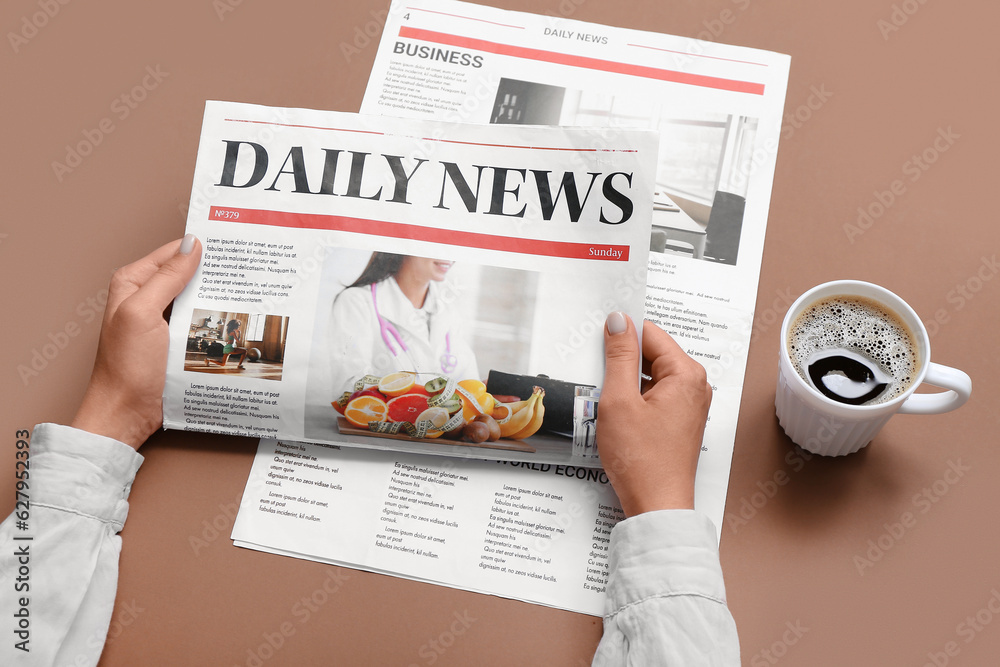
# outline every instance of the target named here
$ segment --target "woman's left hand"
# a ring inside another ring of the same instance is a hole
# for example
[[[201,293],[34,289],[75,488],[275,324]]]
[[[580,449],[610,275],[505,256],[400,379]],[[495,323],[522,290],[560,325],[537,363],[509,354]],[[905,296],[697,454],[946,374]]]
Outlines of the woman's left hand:
[[[196,236],[187,235],[183,239],[166,244],[143,258],[116,271],[112,277],[94,368],[82,403],[71,425],[76,428],[113,438],[137,449],[155,431],[162,426],[162,401],[169,336],[164,311],[190,280],[200,263],[202,247]]]

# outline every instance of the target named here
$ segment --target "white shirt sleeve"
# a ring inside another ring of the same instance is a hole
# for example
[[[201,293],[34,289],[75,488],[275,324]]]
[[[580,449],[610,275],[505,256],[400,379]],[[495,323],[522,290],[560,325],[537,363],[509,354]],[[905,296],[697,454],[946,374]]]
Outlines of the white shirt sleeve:
[[[604,633],[593,662],[594,667],[625,665],[740,666],[739,645],[735,623],[727,607],[715,528],[707,517],[692,510],[665,510],[637,515],[619,523],[612,531],[609,559],[610,572],[604,618]]]
[[[133,449],[112,439],[56,424],[40,424],[33,431],[27,492],[29,499],[27,529],[22,529],[16,509],[0,526],[0,618],[4,619],[4,640],[0,646],[0,664],[41,666],[60,665],[87,666],[97,664],[104,645],[115,601],[121,540],[117,534],[122,528],[128,512],[127,498],[135,475],[144,458]]]

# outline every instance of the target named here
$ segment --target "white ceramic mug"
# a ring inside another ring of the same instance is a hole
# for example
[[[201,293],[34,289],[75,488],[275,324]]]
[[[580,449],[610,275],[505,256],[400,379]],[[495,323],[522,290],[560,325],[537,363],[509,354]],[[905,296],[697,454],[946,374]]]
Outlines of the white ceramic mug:
[[[802,294],[789,308],[782,325],[775,407],[780,424],[791,440],[807,451],[822,455],[839,456],[855,452],[867,445],[893,414],[938,414],[956,409],[965,403],[971,394],[972,379],[963,371],[931,362],[929,336],[919,317],[907,303],[887,289],[863,281],[841,280],[821,284]],[[917,347],[918,372],[910,386],[898,396],[885,402],[869,405],[851,405],[835,401],[819,392],[803,379],[793,366],[788,350],[789,329],[798,316],[814,303],[833,296],[860,297],[873,300],[894,313],[912,333]],[[925,382],[947,390],[942,392],[927,394],[915,394],[916,387]]]

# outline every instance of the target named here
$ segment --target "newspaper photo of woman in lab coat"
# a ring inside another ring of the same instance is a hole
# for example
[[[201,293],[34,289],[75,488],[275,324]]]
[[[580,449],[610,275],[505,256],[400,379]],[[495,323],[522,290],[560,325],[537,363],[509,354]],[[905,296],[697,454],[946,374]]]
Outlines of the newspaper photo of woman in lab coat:
[[[545,382],[595,386],[603,373],[603,316],[615,303],[618,286],[600,271],[574,272],[545,270],[545,263],[516,256],[510,265],[480,263],[457,248],[422,246],[407,248],[402,242],[390,248],[335,246],[325,247],[318,277],[311,342],[307,349],[296,348],[292,354],[309,359],[303,400],[303,440],[382,449],[405,447],[406,452],[481,458],[484,446],[505,460],[573,462],[572,440],[563,433],[541,428],[520,439],[504,435],[486,442],[432,435],[429,439],[407,432],[364,428],[358,422],[371,413],[382,423],[418,423],[401,417],[439,407],[410,396],[431,396],[444,377],[479,400],[496,403],[487,386],[494,381],[494,393],[523,405],[534,393],[501,390],[511,376],[544,377]],[[572,395],[567,406],[554,392],[544,398],[548,418],[572,411]]]
[[[452,266],[452,261],[374,251],[360,277],[335,297],[327,333],[332,387],[335,397],[346,391],[353,391],[355,383],[366,375],[382,376],[401,371],[410,371],[422,375],[438,374],[459,379],[480,378],[475,355],[462,332],[462,314],[456,311],[456,304],[440,287]]]

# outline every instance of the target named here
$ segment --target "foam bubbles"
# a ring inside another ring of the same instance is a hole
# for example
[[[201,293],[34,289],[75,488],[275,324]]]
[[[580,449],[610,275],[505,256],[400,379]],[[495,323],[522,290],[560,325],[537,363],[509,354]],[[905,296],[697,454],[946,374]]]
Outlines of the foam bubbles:
[[[919,367],[916,342],[913,335],[894,313],[872,300],[853,296],[834,296],[818,301],[803,311],[790,325],[787,344],[789,356],[797,372],[808,384],[808,366],[819,352],[829,350],[844,350],[861,355],[891,379],[886,390],[867,404],[875,404],[889,401],[905,392],[911,385]]]

